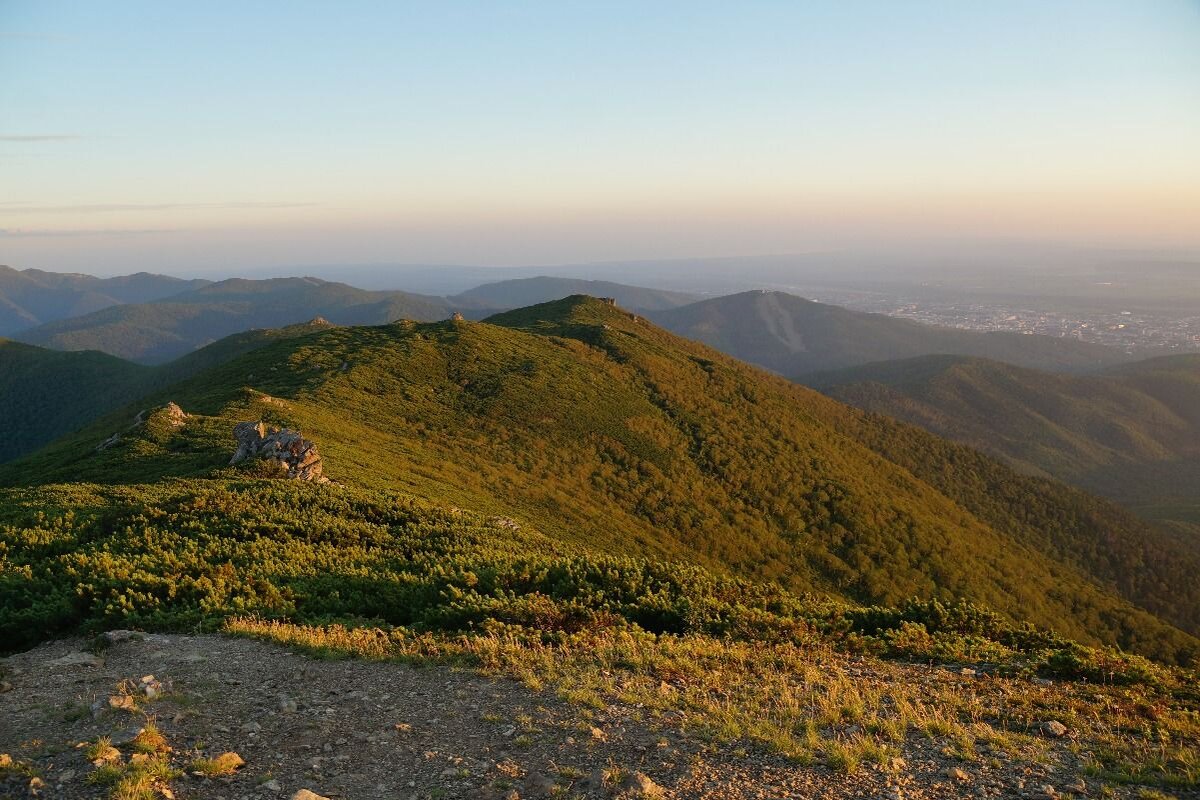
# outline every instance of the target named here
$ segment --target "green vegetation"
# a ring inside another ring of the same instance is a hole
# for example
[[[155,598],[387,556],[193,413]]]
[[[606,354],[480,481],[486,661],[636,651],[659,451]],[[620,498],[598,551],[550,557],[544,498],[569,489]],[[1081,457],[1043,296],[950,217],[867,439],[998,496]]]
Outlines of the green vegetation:
[[[384,626],[401,638],[433,632],[505,632],[530,641],[555,643],[582,632],[621,630],[762,642],[836,645],[844,650],[924,660],[1000,663],[1010,672],[1033,672],[1105,682],[1164,682],[1170,674],[1142,659],[1087,648],[970,605],[911,601],[899,609],[860,608],[792,595],[773,585],[720,576],[688,564],[595,554],[531,531],[511,529],[504,521],[430,505],[393,493],[265,480],[235,482],[187,480],[147,486],[57,486],[5,491],[0,533],[0,640],[16,650],[68,632],[127,627],[174,630],[217,627],[231,614],[316,623],[337,620]]]
[[[69,432],[76,430],[102,414],[133,401],[151,389],[152,370],[99,352],[56,352],[0,338],[0,463],[36,449]]]
[[[0,338],[0,464],[28,453],[154,390],[191,376],[272,342],[329,328],[329,323],[314,321],[279,328],[249,331],[233,335],[159,367],[147,367],[94,351],[55,351]]]
[[[563,545],[586,546],[589,552],[689,562],[721,574],[733,574],[851,603],[895,605],[914,597],[952,602],[962,598],[993,608],[1011,622],[1026,620],[1087,644],[1111,644],[1167,661],[1186,662],[1196,651],[1197,641],[1123,599],[1104,573],[1089,574],[1092,560],[1065,556],[1074,544],[1142,533],[1106,525],[1101,518],[1036,502],[1020,492],[1038,489],[991,460],[959,482],[953,466],[972,452],[949,444],[922,465],[901,465],[909,444],[924,450],[941,442],[914,428],[865,418],[808,390],[774,379],[593,300],[575,298],[494,317],[491,324],[451,323],[332,329],[269,344],[163,392],[194,415],[181,430],[150,420],[115,447],[95,453],[95,444],[129,425],[129,415],[117,415],[0,472],[0,482],[26,486],[76,481],[121,484],[200,475],[224,481],[253,473],[227,468],[234,422],[258,418],[300,429],[319,444],[329,477],[365,489],[394,490],[516,521]],[[36,504],[44,505],[50,490],[38,487]],[[1065,553],[1047,559],[1048,540]],[[15,491],[6,504],[31,502]],[[133,607],[152,609],[139,595]],[[14,562],[23,570],[33,554]]]
[[[1200,524],[1200,354],[1153,358],[1088,376],[1057,375],[986,360],[938,356],[871,365],[808,377],[805,382],[844,402],[906,421],[1004,459],[1024,473],[1050,476],[1111,498],[1149,518]]]
[[[985,357],[1033,368],[1078,372],[1128,361],[1122,352],[1104,346],[1058,338],[1003,332],[985,333],[925,325],[882,315],[853,311],[841,307],[814,302],[782,292],[755,291],[721,297],[650,314],[655,322],[680,335],[701,341],[725,353],[793,378],[822,370],[834,370],[872,362],[946,353]]]

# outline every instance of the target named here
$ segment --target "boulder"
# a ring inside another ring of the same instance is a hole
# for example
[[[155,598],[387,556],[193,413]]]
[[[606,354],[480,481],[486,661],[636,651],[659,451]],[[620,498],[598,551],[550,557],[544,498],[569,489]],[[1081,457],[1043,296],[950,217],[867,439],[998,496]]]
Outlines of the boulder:
[[[234,435],[238,446],[229,464],[236,464],[249,458],[260,458],[276,462],[289,479],[327,483],[328,479],[322,475],[323,467],[321,458],[313,442],[302,437],[298,431],[268,427],[264,422],[239,422],[234,429]]]

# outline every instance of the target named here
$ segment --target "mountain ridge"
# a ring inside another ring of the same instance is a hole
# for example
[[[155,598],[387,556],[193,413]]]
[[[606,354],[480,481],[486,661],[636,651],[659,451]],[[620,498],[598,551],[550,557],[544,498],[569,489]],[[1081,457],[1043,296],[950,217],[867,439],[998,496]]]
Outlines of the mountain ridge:
[[[93,447],[131,416],[123,411],[0,471],[4,484],[88,481],[111,484],[191,476],[227,477],[232,423],[257,417],[298,430],[319,444],[329,477],[369,488],[397,490],[521,521],[553,536],[603,550],[682,558],[716,569],[863,602],[895,603],[912,596],[967,597],[1090,642],[1106,641],[1173,659],[1195,647],[1195,640],[1118,597],[1104,573],[1086,574],[1087,561],[1045,563],[1042,534],[1007,505],[1007,533],[885,455],[886,447],[864,445],[860,413],[653,326],[640,317],[589,298],[577,297],[493,316],[486,322],[449,321],[321,330],[251,351],[141,402],[176,401],[193,417],[181,431],[149,421],[144,432],[100,453]],[[1074,537],[1100,535],[1097,521],[1080,517],[1063,523],[1064,548]],[[892,442],[926,434],[876,421]],[[1103,535],[1136,536],[1141,531],[1113,528]],[[994,463],[1000,481],[1013,477]]]

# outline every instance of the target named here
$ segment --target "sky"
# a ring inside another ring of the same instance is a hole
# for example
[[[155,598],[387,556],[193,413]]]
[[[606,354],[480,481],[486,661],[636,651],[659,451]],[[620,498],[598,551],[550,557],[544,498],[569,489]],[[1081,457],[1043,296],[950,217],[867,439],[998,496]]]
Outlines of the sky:
[[[200,2],[0,0],[0,265],[109,274],[143,269],[177,274],[284,264],[389,262],[512,265],[798,252],[890,242],[1031,240],[1105,247],[1200,247],[1200,0],[1009,0],[782,2],[346,2]]]

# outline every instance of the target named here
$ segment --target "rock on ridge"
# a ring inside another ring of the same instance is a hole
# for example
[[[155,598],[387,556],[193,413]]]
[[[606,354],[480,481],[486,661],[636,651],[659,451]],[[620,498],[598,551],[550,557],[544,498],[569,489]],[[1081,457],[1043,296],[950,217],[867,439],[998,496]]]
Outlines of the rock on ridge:
[[[167,403],[163,406],[141,411],[136,415],[131,425],[126,429],[125,433],[133,431],[144,425],[149,416],[153,416],[162,420],[171,428],[179,428],[186,424],[189,415],[178,405],[173,401]],[[96,447],[96,451],[103,451],[119,443],[122,438],[122,431],[113,434]]]
[[[276,462],[290,479],[328,483],[329,479],[322,475],[323,469],[322,460],[313,442],[302,437],[298,431],[269,427],[261,421],[248,421],[235,424],[234,435],[239,445],[229,464],[236,464],[248,458],[260,458]]]

